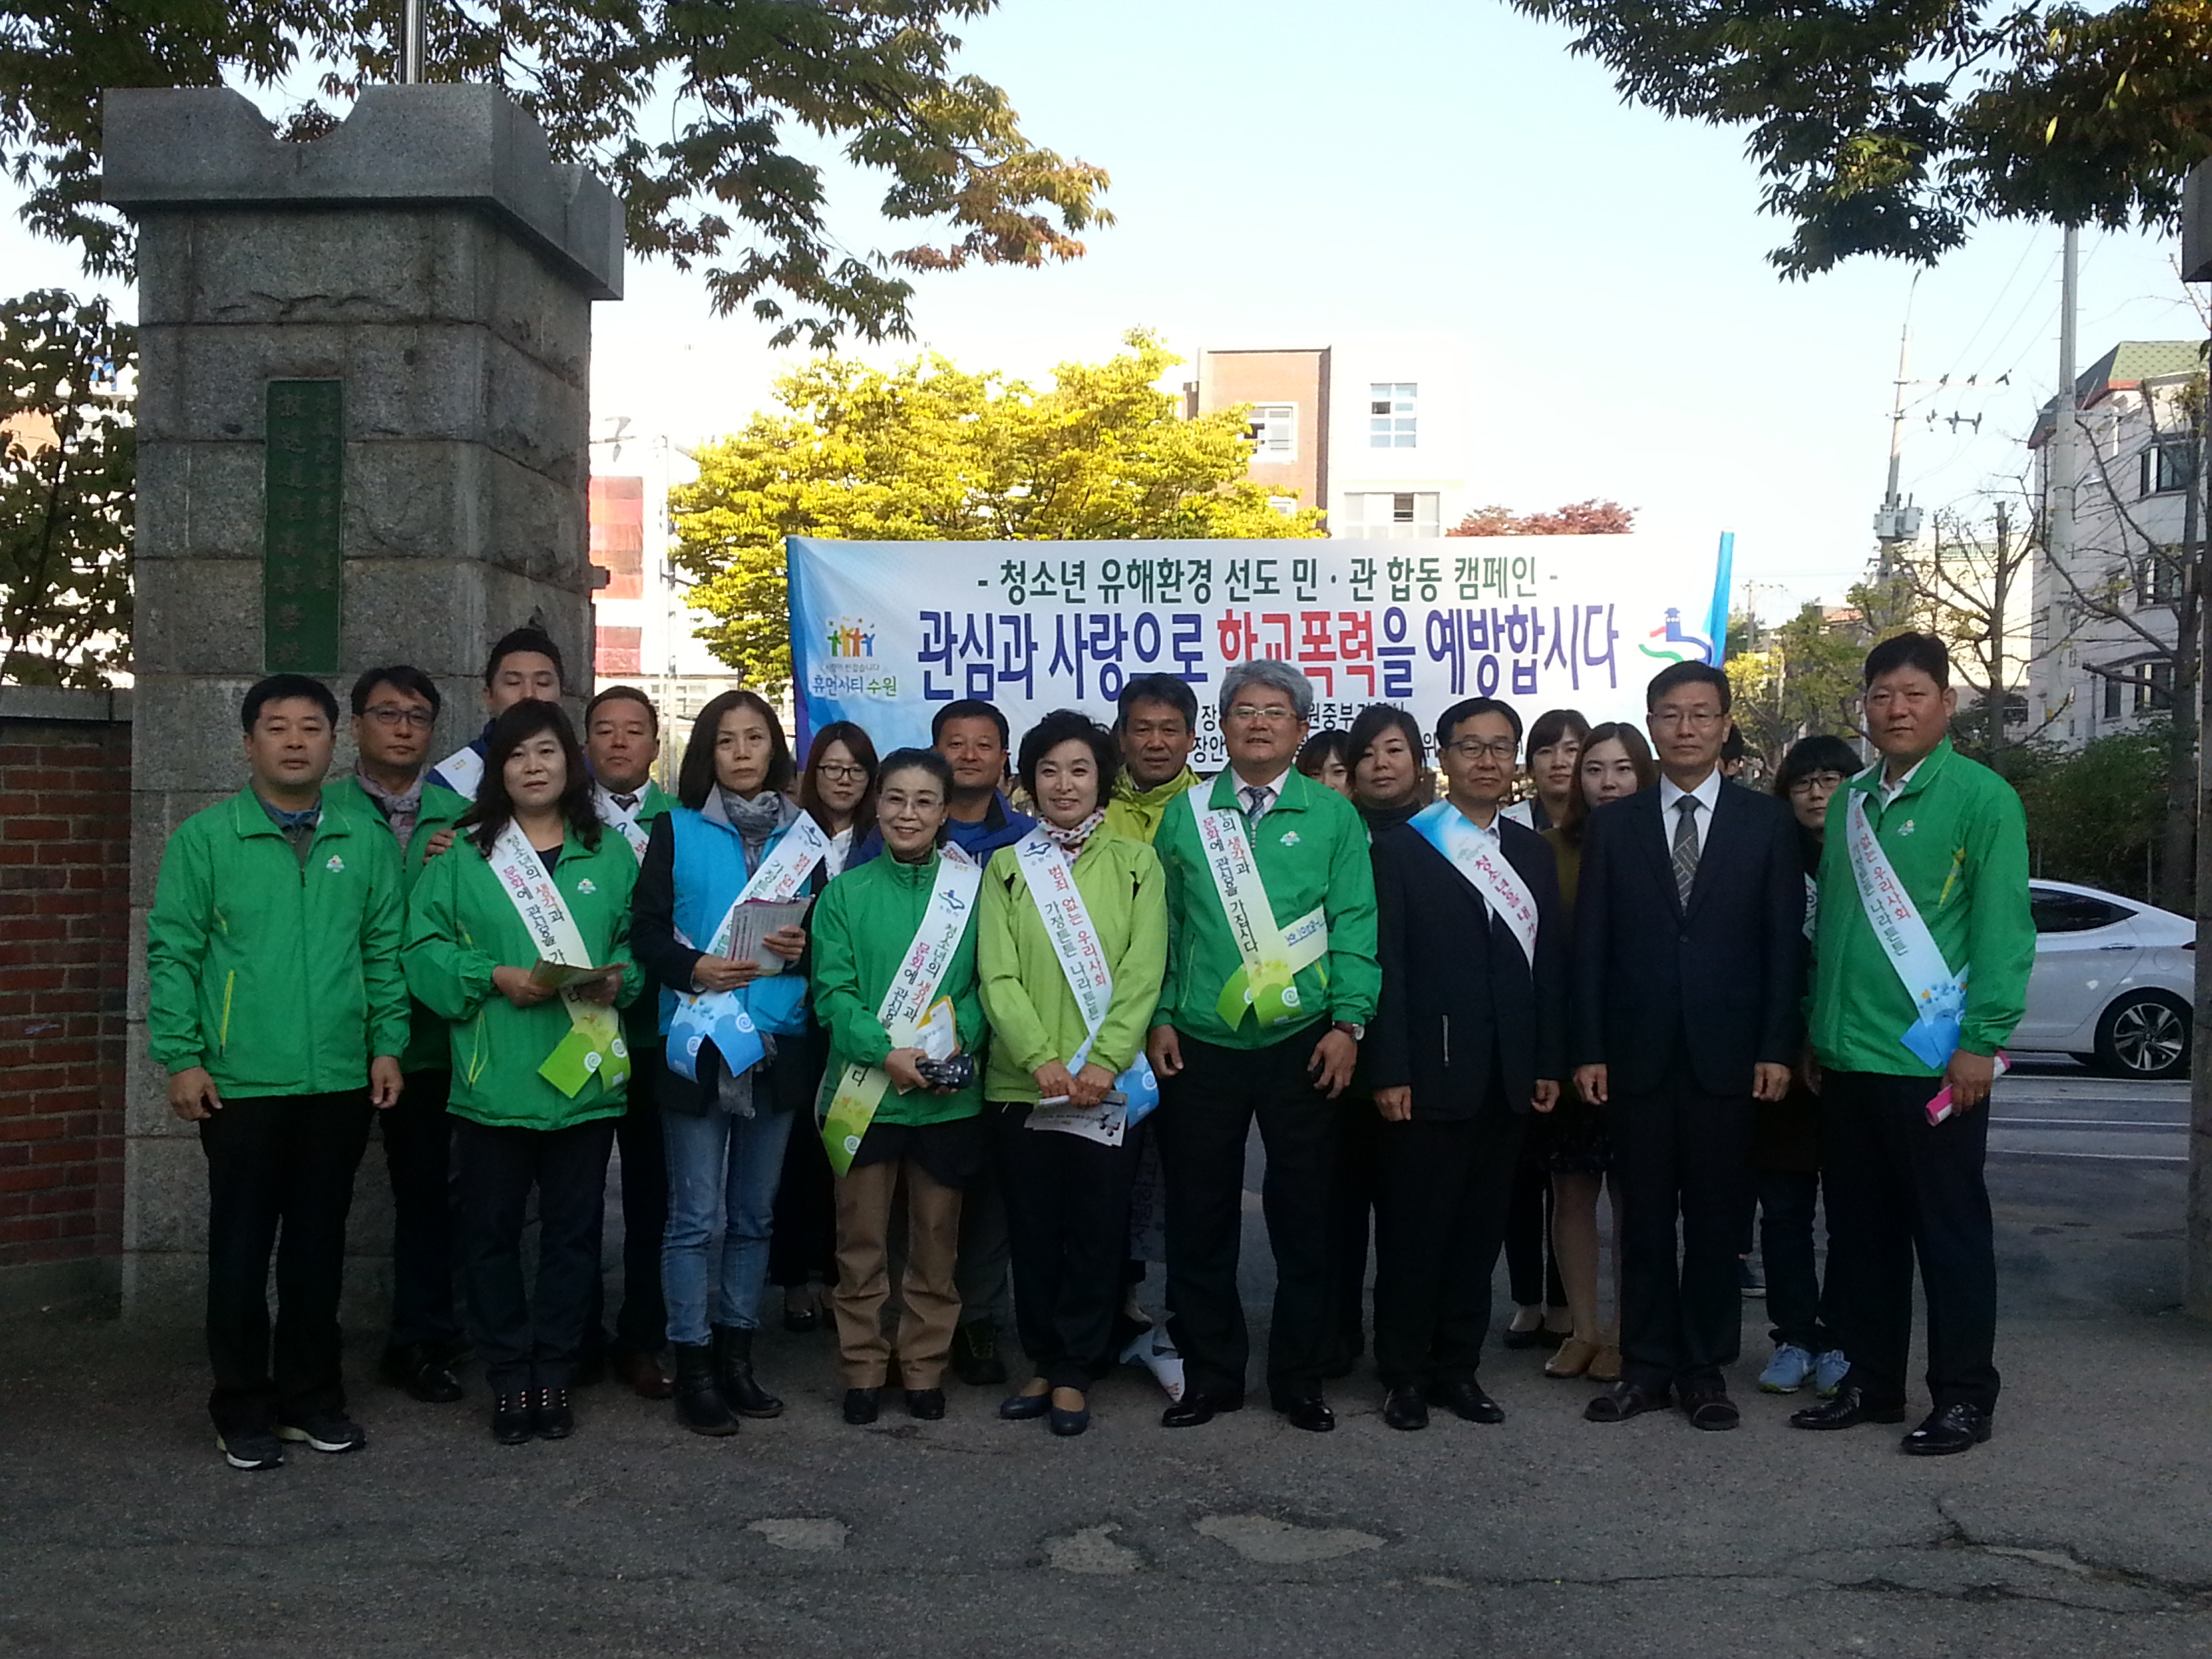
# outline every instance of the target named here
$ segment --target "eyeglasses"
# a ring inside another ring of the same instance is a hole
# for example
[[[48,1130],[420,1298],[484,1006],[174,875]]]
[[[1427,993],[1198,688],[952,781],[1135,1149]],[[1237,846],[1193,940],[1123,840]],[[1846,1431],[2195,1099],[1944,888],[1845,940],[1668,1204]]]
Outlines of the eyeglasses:
[[[1229,718],[1245,723],[1286,724],[1297,722],[1300,718],[1293,709],[1281,706],[1260,707],[1239,703],[1224,711]]]
[[[849,782],[862,781],[867,776],[866,768],[855,764],[833,763],[825,763],[817,769],[820,776],[836,781]]]
[[[1793,795],[1808,795],[1820,788],[1832,792],[1844,782],[1844,774],[1833,772],[1819,772],[1799,777],[1791,783],[1789,792]]]
[[[1510,764],[1515,760],[1518,746],[1514,740],[1502,739],[1486,743],[1469,738],[1457,741],[1446,745],[1447,750],[1466,762],[1486,757]]]
[[[1723,723],[1729,717],[1723,711],[1700,708],[1686,710],[1668,708],[1653,710],[1649,717],[1655,726],[1686,726],[1701,730],[1709,730]]]
[[[366,715],[378,725],[388,729],[404,726],[417,730],[428,731],[434,726],[435,715],[431,710],[417,708],[405,708],[390,705],[374,705],[365,710]]]

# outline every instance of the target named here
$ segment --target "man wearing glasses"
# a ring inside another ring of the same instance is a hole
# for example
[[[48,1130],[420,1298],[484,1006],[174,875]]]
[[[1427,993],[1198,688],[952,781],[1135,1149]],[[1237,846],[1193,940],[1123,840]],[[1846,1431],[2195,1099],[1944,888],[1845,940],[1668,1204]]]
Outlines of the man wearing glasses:
[[[1330,1217],[1338,1141],[1337,1097],[1348,1082],[1380,990],[1374,881],[1364,823],[1352,804],[1293,769],[1314,704],[1310,683],[1286,662],[1240,662],[1224,675],[1218,702],[1229,767],[1169,805],[1153,841],[1169,882],[1170,962],[1147,1050],[1164,1097],[1155,1121],[1167,1184],[1167,1274],[1171,1334],[1185,1361],[1186,1393],[1162,1418],[1166,1427],[1197,1426],[1243,1405],[1249,1343],[1237,1284],[1246,1139],[1255,1117],[1267,1150],[1262,1199],[1277,1279],[1267,1368],[1271,1402],[1297,1428],[1323,1432],[1334,1427],[1321,1383],[1334,1338]]]
[[[1780,799],[1723,785],[1718,765],[1729,731],[1729,684],[1722,671],[1703,663],[1676,663],[1656,675],[1647,689],[1647,725],[1662,773],[1659,786],[1597,808],[1585,830],[1577,908],[1570,1052],[1583,1097],[1606,1109],[1622,1205],[1622,1377],[1585,1408],[1589,1421],[1620,1422],[1677,1401],[1693,1427],[1727,1431],[1740,1420],[1723,1375],[1741,1349],[1739,1263],[1753,1102],[1782,1100],[1800,1054],[1805,893],[1794,817]]]

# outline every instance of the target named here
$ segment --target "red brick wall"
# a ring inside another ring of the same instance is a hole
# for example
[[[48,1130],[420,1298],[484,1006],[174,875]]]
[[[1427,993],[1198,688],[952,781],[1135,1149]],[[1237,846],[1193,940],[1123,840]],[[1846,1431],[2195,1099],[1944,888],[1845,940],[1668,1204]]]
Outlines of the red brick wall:
[[[131,729],[129,723],[8,718],[0,721],[0,1268],[113,1256],[119,1251],[122,1215],[125,1030],[130,885]]]

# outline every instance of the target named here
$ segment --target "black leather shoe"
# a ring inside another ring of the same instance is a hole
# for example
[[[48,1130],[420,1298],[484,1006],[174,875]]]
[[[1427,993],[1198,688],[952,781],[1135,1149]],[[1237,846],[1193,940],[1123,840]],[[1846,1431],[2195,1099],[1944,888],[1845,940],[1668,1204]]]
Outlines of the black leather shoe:
[[[997,1329],[987,1320],[978,1320],[960,1325],[955,1334],[950,1357],[953,1369],[963,1382],[969,1386],[998,1386],[1009,1380],[1006,1364],[999,1352]]]
[[[1473,1379],[1437,1383],[1429,1391],[1428,1402],[1450,1409],[1463,1420],[1485,1425],[1502,1424],[1505,1417],[1501,1407]]]
[[[524,1390],[496,1396],[491,1423],[493,1437],[501,1444],[511,1445],[525,1443],[534,1436],[534,1397],[531,1391]]]
[[[1721,1431],[1735,1429],[1740,1424],[1740,1411],[1723,1390],[1686,1391],[1680,1395],[1680,1404],[1691,1425],[1703,1431]]]
[[[782,1413],[785,1403],[758,1382],[752,1365],[753,1331],[743,1328],[716,1326],[713,1328],[711,1346],[715,1358],[717,1386],[726,1403],[738,1415],[757,1419],[772,1419]]]
[[[879,1413],[881,1389],[874,1388],[855,1388],[846,1390],[842,1406],[843,1419],[847,1424],[856,1426],[870,1425],[877,1421]]]
[[[1419,1391],[1410,1387],[1397,1387],[1390,1389],[1386,1396],[1382,1413],[1383,1421],[1390,1429],[1407,1431],[1425,1429],[1429,1421],[1427,1407]]]
[[[1514,1329],[1509,1326],[1503,1333],[1500,1339],[1501,1346],[1507,1351],[1526,1351],[1538,1346],[1547,1334],[1541,1324],[1525,1331]]]
[[[1034,1394],[1018,1394],[1003,1400],[998,1409],[998,1415],[1004,1420],[1028,1420],[1046,1415],[1051,1408],[1050,1389]]]
[[[1834,1397],[1793,1412],[1788,1420],[1792,1428],[1817,1431],[1844,1430],[1865,1423],[1893,1424],[1904,1421],[1905,1413],[1902,1403],[1878,1404],[1869,1400],[1862,1388],[1849,1384],[1839,1390]]]
[[[1050,1434],[1060,1437],[1075,1437],[1086,1431],[1091,1423],[1091,1413],[1085,1396],[1085,1404],[1074,1408],[1066,1408],[1055,1403],[1051,1406],[1048,1425]]]
[[[1191,1391],[1164,1410],[1161,1419],[1162,1426],[1173,1429],[1203,1425],[1212,1421],[1216,1415],[1242,1409],[1245,1402],[1243,1394],[1210,1395],[1201,1392]]]
[[[1335,1420],[1333,1412],[1322,1397],[1317,1396],[1291,1401],[1278,1408],[1279,1413],[1290,1426],[1310,1432],[1328,1432],[1334,1429]]]
[[[1938,1408],[1903,1439],[1902,1450],[1910,1455],[1929,1456],[1960,1454],[1990,1439],[1992,1431],[1992,1413],[1971,1403],[1960,1402]]]
[[[1591,1399],[1583,1413],[1586,1420],[1600,1423],[1618,1423],[1665,1407],[1668,1399],[1664,1392],[1656,1395],[1626,1379],[1613,1382],[1605,1392]]]
[[[565,1439],[574,1433],[574,1418],[567,1389],[546,1388],[538,1391],[532,1412],[533,1430],[538,1437],[551,1440]]]
[[[673,1397],[673,1386],[656,1355],[640,1352],[622,1352],[612,1355],[611,1364],[617,1376],[639,1396],[648,1400],[661,1401]]]
[[[738,1422],[722,1396],[715,1376],[712,1347],[709,1344],[672,1344],[677,1373],[672,1392],[677,1418],[689,1431],[706,1436],[724,1437],[738,1432]]]
[[[921,1389],[908,1389],[903,1391],[906,1407],[909,1416],[919,1420],[932,1421],[943,1419],[945,1413],[945,1396],[941,1388]]]
[[[417,1344],[386,1352],[380,1369],[386,1381],[404,1389],[411,1398],[424,1403],[452,1403],[464,1398],[465,1389],[441,1350],[429,1344]]]

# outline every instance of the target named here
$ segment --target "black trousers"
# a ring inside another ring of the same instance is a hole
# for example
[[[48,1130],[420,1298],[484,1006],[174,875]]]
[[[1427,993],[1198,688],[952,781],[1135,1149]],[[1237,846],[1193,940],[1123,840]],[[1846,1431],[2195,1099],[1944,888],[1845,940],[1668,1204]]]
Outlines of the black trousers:
[[[1759,1248],[1765,1271],[1767,1310],[1772,1322],[1770,1336],[1775,1344],[1790,1343],[1818,1355],[1837,1346],[1816,1259],[1814,1233],[1821,1177],[1817,1171],[1768,1172],[1753,1175],[1759,1206]]]
[[[1246,1139],[1256,1118],[1266,1150],[1262,1204],[1277,1277],[1267,1361],[1270,1396],[1279,1407],[1319,1395],[1335,1330],[1334,1263],[1331,1230],[1340,1115],[1339,1105],[1314,1087],[1307,1066],[1328,1026],[1316,1024],[1261,1049],[1236,1049],[1181,1036],[1183,1071],[1164,1084],[1163,1104],[1152,1117],[1166,1180],[1166,1274],[1170,1334],[1184,1358],[1187,1387],[1210,1395],[1239,1395],[1244,1389],[1250,1342],[1237,1285]]]
[[[1508,1267],[1510,1294],[1516,1305],[1563,1309],[1568,1304],[1557,1263],[1549,1249],[1553,1203],[1550,1171],[1529,1156],[1524,1145],[1523,1156],[1514,1170],[1504,1246]]]
[[[1336,1320],[1331,1370],[1350,1367],[1365,1349],[1365,1292],[1372,1223],[1376,1202],[1378,1141],[1382,1125],[1370,1092],[1348,1089],[1337,1103],[1340,1115],[1337,1199],[1334,1209]]]
[[[1846,1386],[1858,1386],[1877,1404],[1903,1402],[1912,1319],[1912,1276],[1916,1253],[1927,1308],[1927,1387],[1936,1408],[1963,1402],[1993,1410],[2000,1389],[1993,1357],[1996,1296],[1992,1216],[1984,1175],[1989,1115],[1987,1104],[1931,1127],[1925,1119],[1925,1103],[1941,1085],[1930,1079],[1829,1071],[1821,1092],[1822,1158],[1830,1219],[1829,1291],[1835,1334],[1852,1364]]]
[[[616,1119],[598,1119],[561,1130],[494,1127],[457,1117],[454,1128],[465,1287],[474,1345],[495,1394],[508,1395],[535,1388],[565,1388],[571,1383],[591,1315],[592,1286],[598,1281],[605,1182]],[[539,1246],[534,1294],[526,1290],[521,1244],[532,1188],[537,1188]]]
[[[366,1090],[296,1097],[232,1097],[199,1127],[210,1185],[206,1333],[215,1382],[209,1408],[220,1431],[234,1432],[343,1408],[342,1336],[338,1318],[349,1212],[356,1171],[365,1152],[371,1111]],[[278,1309],[272,1332],[267,1292],[273,1250]]]
[[[1418,1118],[1382,1124],[1379,1143],[1375,1346],[1378,1373],[1388,1389],[1474,1381],[1491,1316],[1493,1274],[1504,1238],[1526,1121],[1503,1103],[1502,1091],[1494,1087],[1474,1116],[1450,1121]]]
[[[804,1285],[813,1279],[833,1289],[837,1282],[834,1176],[820,1133],[813,1132],[811,1112],[794,1124],[786,1146],[781,1176],[774,1206],[768,1270],[769,1282],[782,1289]]]
[[[422,1344],[449,1348],[458,1344],[462,1334],[457,1310],[451,1157],[450,1070],[438,1069],[406,1073],[399,1102],[377,1116],[393,1200],[393,1310],[386,1346],[394,1351]]]
[[[663,1066],[658,1046],[649,1050],[634,1049],[625,1115],[616,1120],[615,1137],[619,1151],[623,1231],[622,1301],[611,1340],[604,1334],[604,1279],[595,1271],[585,1340],[587,1351],[602,1345],[617,1354],[659,1354],[666,1341],[666,1316],[660,1277],[662,1246],[669,1206],[667,1170],[661,1115],[655,1096],[655,1082]]]
[[[1611,1173],[1620,1197],[1622,1377],[1654,1393],[1717,1391],[1724,1389],[1723,1368],[1741,1352],[1741,1307],[1739,1259],[1753,1103],[1750,1095],[1717,1096],[1700,1089],[1685,1059],[1678,1055],[1658,1091],[1635,1096],[1615,1091],[1606,1112],[1614,1153]]]
[[[1030,1105],[994,1104],[994,1148],[1010,1236],[1017,1328],[1034,1372],[1054,1386],[1086,1389],[1113,1364],[1115,1322],[1122,1302],[1129,1204],[1140,1147],[1133,1133],[1112,1148],[1073,1134],[1029,1129]]]

